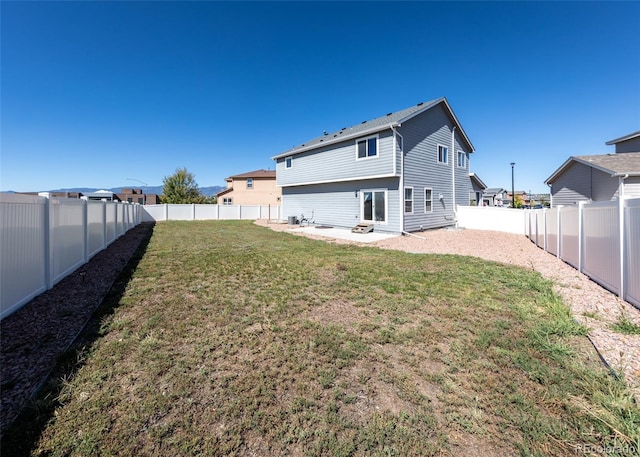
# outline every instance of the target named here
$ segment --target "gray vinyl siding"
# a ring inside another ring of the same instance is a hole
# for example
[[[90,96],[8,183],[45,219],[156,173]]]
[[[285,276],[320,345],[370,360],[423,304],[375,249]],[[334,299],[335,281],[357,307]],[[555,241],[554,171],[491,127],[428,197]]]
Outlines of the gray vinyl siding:
[[[640,177],[631,177],[627,178],[624,182],[624,196],[627,197],[640,198]]]
[[[616,153],[635,152],[640,152],[640,137],[636,137],[616,144],[615,146]]]
[[[566,205],[572,205],[582,201],[607,201],[616,197],[618,189],[618,178],[581,163],[573,163],[571,166],[554,180],[551,187],[552,201],[553,206]]]
[[[357,160],[356,147],[356,139],[349,140],[292,156],[292,168],[286,168],[286,158],[277,159],[276,164],[277,185],[281,186],[302,185],[335,181],[345,181],[359,179],[366,179],[371,177],[390,176],[394,173],[393,158],[393,135],[391,130],[378,132],[378,156]],[[373,135],[361,137],[366,138]]]
[[[405,231],[411,232],[423,229],[442,227],[456,224],[453,203],[452,165],[455,169],[456,191],[456,204],[469,206],[469,194],[472,189],[471,180],[469,176],[469,150],[459,142],[459,136],[456,131],[454,151],[451,150],[451,131],[453,123],[442,106],[437,106],[422,115],[412,118],[397,129],[404,139],[404,187],[414,187],[414,214],[404,214]],[[432,188],[433,213],[424,213],[424,188]],[[448,160],[446,164],[437,162],[438,144],[448,147]],[[465,167],[457,167],[457,150],[462,150],[466,154]],[[444,195],[442,200],[438,199],[439,194]]]
[[[284,217],[304,215],[310,219],[312,214],[316,225],[323,225],[342,228],[351,228],[360,223],[362,189],[387,189],[387,224],[376,225],[375,231],[400,233],[398,178],[393,178],[380,179],[299,186],[282,187],[282,213]]]

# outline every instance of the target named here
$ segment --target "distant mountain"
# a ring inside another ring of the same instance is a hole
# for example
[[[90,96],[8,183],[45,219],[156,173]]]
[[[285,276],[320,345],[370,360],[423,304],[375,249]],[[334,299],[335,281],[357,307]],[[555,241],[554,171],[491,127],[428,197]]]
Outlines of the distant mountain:
[[[143,189],[144,192],[148,194],[154,194],[161,195],[163,191],[163,186],[122,186],[120,187],[116,187],[104,189],[94,188],[70,188],[49,190],[49,192],[73,192],[88,193],[95,192],[99,190],[107,190],[117,194],[121,193],[121,189],[128,188]],[[227,187],[222,186],[210,186],[198,188],[203,196],[213,196]]]

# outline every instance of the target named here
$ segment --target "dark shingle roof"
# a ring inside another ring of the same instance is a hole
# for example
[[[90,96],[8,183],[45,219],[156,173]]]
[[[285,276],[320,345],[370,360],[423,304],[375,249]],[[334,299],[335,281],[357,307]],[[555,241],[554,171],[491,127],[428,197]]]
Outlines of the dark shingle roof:
[[[276,179],[276,170],[268,170],[260,169],[262,170],[257,170],[241,174],[231,176],[227,179],[250,178],[269,178]]]
[[[444,103],[454,119],[462,135],[467,142],[472,151],[474,149],[449,106],[445,98],[442,97],[437,99],[426,102],[422,102],[408,108],[392,113],[348,127],[342,128],[341,130],[324,134],[308,141],[285,152],[272,157],[272,159],[280,158],[341,141],[345,139],[362,136],[389,128],[392,125],[396,126],[418,114],[431,108],[441,103]]]

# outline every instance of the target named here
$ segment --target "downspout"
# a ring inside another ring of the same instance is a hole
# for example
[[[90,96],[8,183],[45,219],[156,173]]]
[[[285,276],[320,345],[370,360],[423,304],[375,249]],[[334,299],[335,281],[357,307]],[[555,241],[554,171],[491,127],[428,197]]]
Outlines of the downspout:
[[[457,228],[458,222],[457,216],[456,201],[455,173],[455,171],[457,156],[455,150],[455,134],[456,126],[453,127],[451,134],[451,150],[452,172],[452,198],[453,206],[452,204],[455,227]]]
[[[400,151],[400,165],[399,188],[399,217],[400,225],[399,229],[401,233],[404,232],[404,143],[403,147]],[[390,124],[389,126],[393,133],[394,146],[394,160],[393,165],[394,175],[396,171],[396,156],[398,149],[397,137],[403,137],[394,129],[402,124]]]

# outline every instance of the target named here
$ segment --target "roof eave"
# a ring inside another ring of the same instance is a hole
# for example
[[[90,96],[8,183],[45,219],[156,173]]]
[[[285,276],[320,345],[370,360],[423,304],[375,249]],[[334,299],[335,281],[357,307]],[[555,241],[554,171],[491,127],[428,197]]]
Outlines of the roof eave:
[[[271,161],[305,152],[344,141],[368,135],[400,126],[402,122],[392,122],[390,123],[375,127],[362,131],[346,135],[333,138],[325,142],[304,147],[297,148],[271,157]]]

